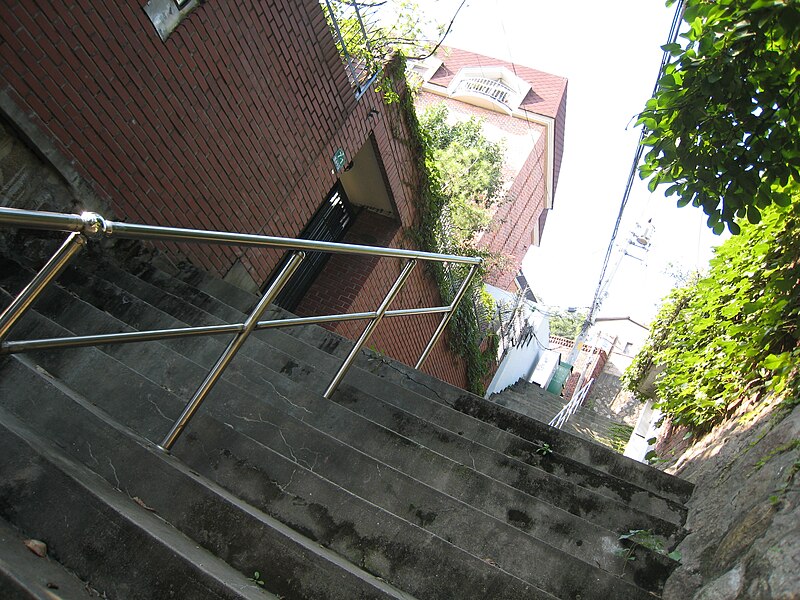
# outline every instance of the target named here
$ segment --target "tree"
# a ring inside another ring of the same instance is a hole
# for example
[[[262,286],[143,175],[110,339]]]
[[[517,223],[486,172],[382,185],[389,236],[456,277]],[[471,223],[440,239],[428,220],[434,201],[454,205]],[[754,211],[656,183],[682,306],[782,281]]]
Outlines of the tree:
[[[794,0],[687,0],[683,14],[685,43],[671,43],[662,47],[671,56],[662,73],[655,95],[648,102],[638,121],[649,131],[642,143],[648,150],[639,171],[642,178],[651,178],[649,184],[651,191],[659,184],[669,184],[666,196],[677,194],[679,207],[689,204],[702,208],[708,216],[708,225],[719,235],[726,225],[733,234],[740,233],[737,217],[746,217],[750,223],[759,223],[763,209],[772,204],[787,206],[792,200],[792,192],[800,184],[800,2]]]
[[[636,391],[654,366],[664,369],[656,381],[656,397],[660,400],[659,407],[677,423],[705,430],[724,417],[728,404],[745,395],[766,392],[784,394],[787,404],[797,403],[800,390],[800,208],[799,192],[788,207],[773,206],[765,207],[761,223],[744,227],[739,235],[731,238],[717,248],[707,276],[693,279],[688,286],[674,290],[651,327],[650,337],[625,374],[624,381],[629,390]]]
[[[419,58],[428,56],[441,41],[444,27],[433,22],[417,4],[410,0],[322,0],[328,22],[340,53],[353,78],[361,85],[379,72],[394,54],[398,53],[407,58]],[[394,102],[397,97],[388,81],[382,78],[378,88]]]
[[[448,123],[448,110],[441,104],[426,110],[420,117],[420,126],[430,151],[431,170],[435,172],[440,188],[442,204],[438,219],[440,223],[439,231],[441,251],[462,253],[475,253],[474,243],[477,235],[489,225],[491,218],[489,208],[503,199],[504,183],[503,168],[505,148],[503,144],[489,141],[482,132],[482,120],[472,117],[468,120],[452,124]]]
[[[587,315],[587,311],[572,311],[550,310],[549,317],[550,335],[563,337],[574,341],[580,332]]]

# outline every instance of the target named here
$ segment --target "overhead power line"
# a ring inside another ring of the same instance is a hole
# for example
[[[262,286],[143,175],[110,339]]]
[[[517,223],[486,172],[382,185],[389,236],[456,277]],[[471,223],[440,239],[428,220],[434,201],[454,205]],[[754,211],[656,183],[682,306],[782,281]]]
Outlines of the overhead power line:
[[[619,210],[604,258],[596,289],[588,314],[581,331],[577,338],[570,357],[574,361],[580,344],[594,321],[595,315],[602,303],[603,292],[609,283],[606,279],[611,257],[617,238],[625,209],[628,203],[638,167],[643,153],[643,147],[642,143],[648,132],[647,128],[643,124],[621,200]],[[676,5],[676,9],[668,36],[668,44],[676,42],[680,27],[684,6],[684,0],[679,0]],[[663,71],[669,60],[670,52],[664,50],[653,89],[652,97],[656,94]]]

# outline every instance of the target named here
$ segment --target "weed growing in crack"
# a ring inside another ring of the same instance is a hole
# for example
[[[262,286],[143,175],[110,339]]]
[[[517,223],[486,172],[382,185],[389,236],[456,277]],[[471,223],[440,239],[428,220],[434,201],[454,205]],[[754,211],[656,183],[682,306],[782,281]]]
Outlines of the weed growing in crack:
[[[668,553],[665,548],[665,541],[651,530],[647,530],[637,529],[621,535],[618,538],[620,542],[628,542],[627,547],[621,548],[617,551],[619,555],[623,557],[624,562],[621,574],[624,574],[626,567],[629,562],[633,562],[636,558],[634,555],[637,547],[645,548],[653,552],[666,556],[671,559],[677,561],[681,561],[681,553],[677,550]]]

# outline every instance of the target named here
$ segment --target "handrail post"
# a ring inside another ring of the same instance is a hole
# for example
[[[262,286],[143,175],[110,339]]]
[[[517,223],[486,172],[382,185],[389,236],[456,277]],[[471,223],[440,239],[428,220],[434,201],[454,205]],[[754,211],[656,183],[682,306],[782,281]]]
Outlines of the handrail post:
[[[414,368],[419,369],[428,357],[434,347],[451,319],[456,308],[465,295],[470,283],[478,269],[478,265],[472,265],[466,277],[450,305],[449,309],[443,316],[438,326],[416,364]]]
[[[6,338],[10,330],[19,319],[53,279],[57,277],[70,261],[86,244],[87,240],[82,234],[75,232],[68,236],[62,245],[51,257],[25,288],[17,295],[9,306],[0,315],[0,342]]]
[[[255,327],[262,315],[290,278],[305,257],[304,252],[295,252],[254,308],[243,325],[242,329],[230,342],[184,409],[182,413],[159,445],[162,450],[169,451],[199,407]]]
[[[411,259],[405,266],[377,310],[376,315],[367,326],[344,361],[323,395],[324,398],[330,399],[357,356],[363,346],[370,337],[382,319],[394,299],[411,273],[416,264],[416,260]]]

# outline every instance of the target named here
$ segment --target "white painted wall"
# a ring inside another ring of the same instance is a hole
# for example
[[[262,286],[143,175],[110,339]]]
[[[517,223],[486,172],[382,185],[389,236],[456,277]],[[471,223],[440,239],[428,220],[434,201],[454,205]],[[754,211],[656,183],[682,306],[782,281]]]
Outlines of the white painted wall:
[[[532,303],[524,301],[520,308],[524,313],[526,319],[533,328],[534,336],[526,342],[509,349],[494,376],[491,383],[487,388],[486,397],[499,392],[522,379],[530,381],[539,359],[547,348],[549,337],[549,317],[543,312],[538,310]],[[496,302],[510,302],[514,300],[514,294],[491,286],[486,286],[487,291],[494,297]]]

